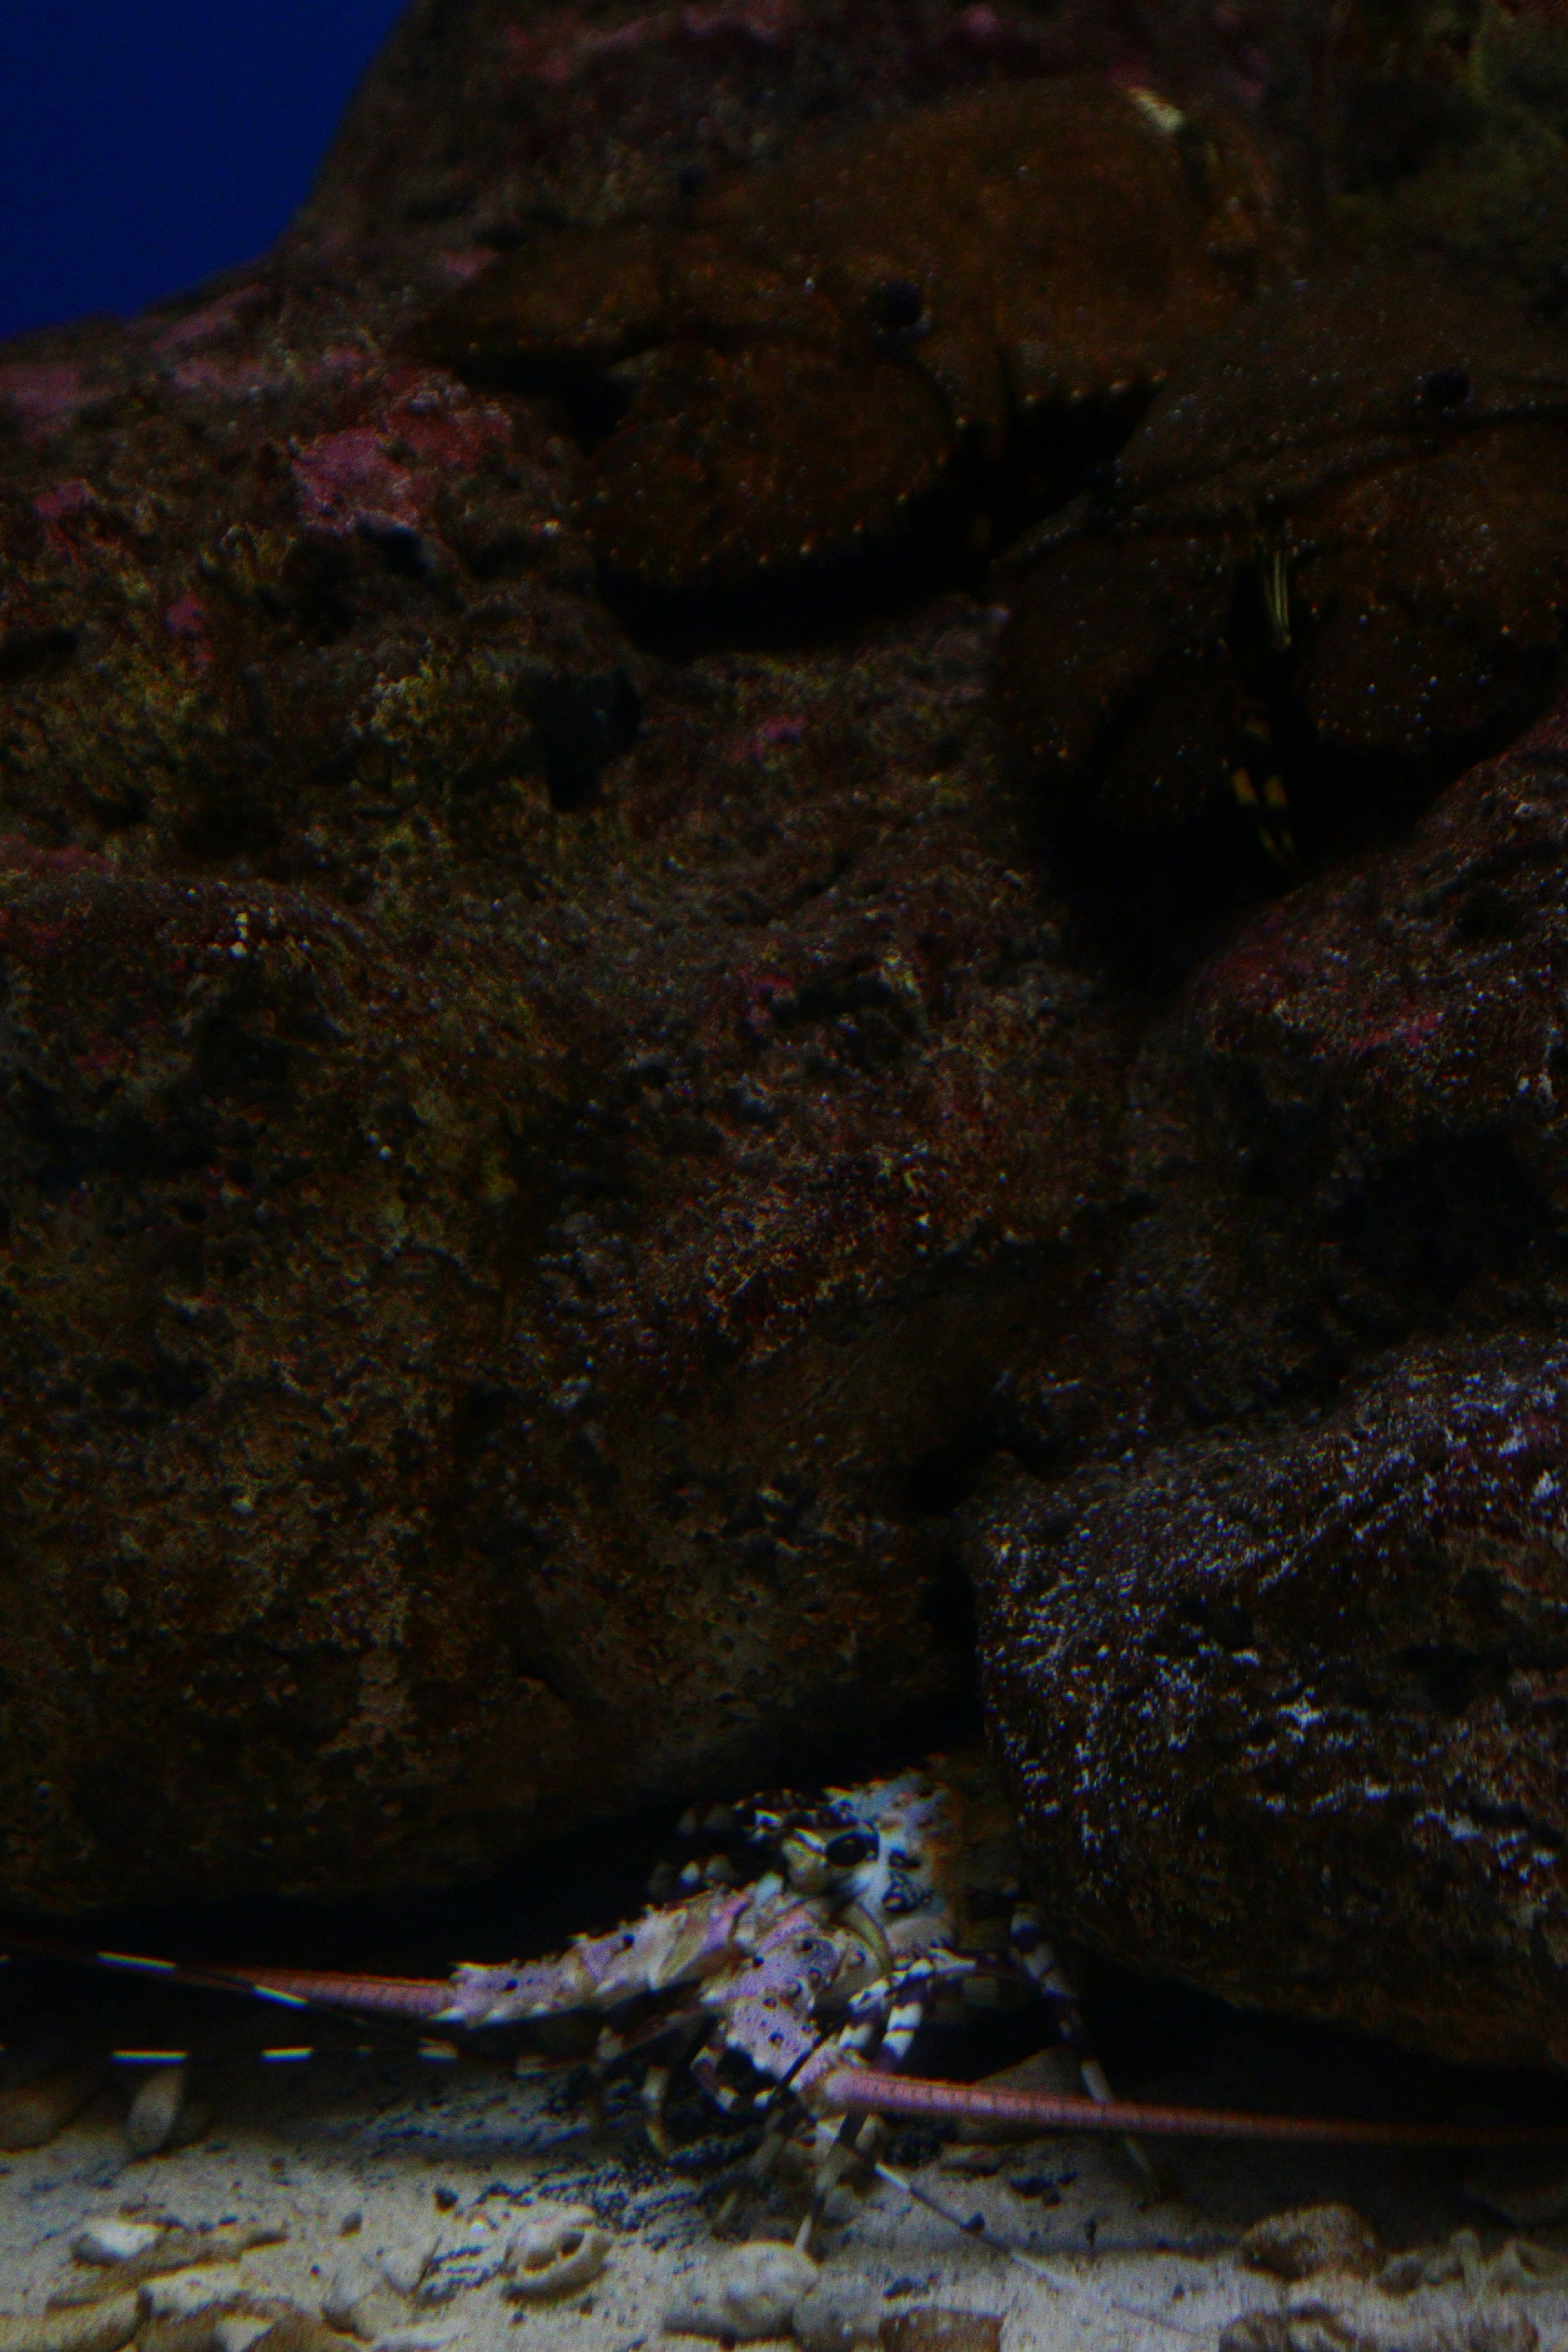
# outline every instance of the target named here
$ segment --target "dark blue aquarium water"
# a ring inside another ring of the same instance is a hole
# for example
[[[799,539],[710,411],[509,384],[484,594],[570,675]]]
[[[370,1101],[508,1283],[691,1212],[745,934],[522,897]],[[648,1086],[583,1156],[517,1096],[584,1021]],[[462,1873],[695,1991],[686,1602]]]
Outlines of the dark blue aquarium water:
[[[178,0],[130,9],[108,0],[20,0],[0,15],[0,337],[93,310],[130,311],[261,250],[274,239],[304,195],[346,100],[401,9],[401,0],[234,0],[221,7]]]

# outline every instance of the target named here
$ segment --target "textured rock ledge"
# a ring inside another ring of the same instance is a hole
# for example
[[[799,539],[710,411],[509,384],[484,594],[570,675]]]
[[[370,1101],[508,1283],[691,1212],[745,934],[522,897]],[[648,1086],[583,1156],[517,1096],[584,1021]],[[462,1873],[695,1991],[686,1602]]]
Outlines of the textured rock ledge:
[[[1568,1354],[1514,1343],[1421,1349],[1363,1381],[1316,1428],[1159,1451],[1127,1473],[1092,1472],[1054,1488],[999,1476],[973,1515],[972,1543],[991,1715],[1055,1918],[1129,1964],[1181,1973],[1234,1998],[1389,2032],[1453,2056],[1510,2063],[1568,2060],[1568,1538],[1562,1479],[1568,1425]]]

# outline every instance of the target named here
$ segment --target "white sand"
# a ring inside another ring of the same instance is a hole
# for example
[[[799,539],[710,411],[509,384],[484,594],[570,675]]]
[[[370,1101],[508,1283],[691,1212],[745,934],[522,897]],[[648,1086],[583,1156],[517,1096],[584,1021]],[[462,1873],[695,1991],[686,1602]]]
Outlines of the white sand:
[[[33,2313],[83,2272],[70,2243],[91,2219],[138,2210],[193,2224],[234,2220],[283,2222],[289,2240],[243,2257],[247,2285],[316,2313],[345,2265],[366,2279],[380,2258],[406,2281],[431,2254],[420,2292],[382,2303],[382,2338],[438,2334],[476,2352],[501,2346],[550,2352],[627,2352],[654,2342],[679,2285],[724,2255],[713,2226],[720,2193],[653,2160],[618,2104],[600,2137],[555,2085],[379,2056],[298,2071],[237,2069],[217,2083],[218,2118],[203,2142],[166,2157],[130,2159],[112,2092],[46,2147],[0,2159],[0,2310]],[[1051,2284],[1006,2262],[980,2239],[951,2230],[884,2184],[837,2192],[817,2247],[824,2279],[874,2298],[887,2314],[931,2303],[1005,2315],[1004,2348],[1211,2345],[1237,2315],[1326,2300],[1365,2341],[1432,2348],[1527,2344],[1521,2314],[1546,2347],[1568,2341],[1568,2293],[1452,2284],[1394,2305],[1379,2297],[1373,2330],[1364,2293],[1333,2278],[1293,2289],[1238,2268],[1231,2252],[1241,2228],[1265,2211],[1336,2195],[1370,2212],[1392,2246],[1436,2247],[1467,2218],[1493,2251],[1510,2233],[1458,2194],[1456,2168],[1397,2157],[1352,2161],[1182,2145],[1170,2160],[1181,2193],[1152,2202],[1119,2145],[1054,2138],[1007,2150],[994,2176],[971,2179],[930,2162],[917,2172],[922,2185],[1043,2262]],[[524,2216],[555,2201],[587,2204],[614,2239],[608,2263],[589,2291],[546,2308],[503,2302],[496,2255]],[[783,2189],[751,2200],[729,2235],[787,2240],[800,2210]],[[1530,2236],[1552,2246],[1568,2241],[1538,2226]],[[1302,2322],[1292,2344],[1325,2341]],[[1047,2179],[1046,2198],[1010,2186]]]

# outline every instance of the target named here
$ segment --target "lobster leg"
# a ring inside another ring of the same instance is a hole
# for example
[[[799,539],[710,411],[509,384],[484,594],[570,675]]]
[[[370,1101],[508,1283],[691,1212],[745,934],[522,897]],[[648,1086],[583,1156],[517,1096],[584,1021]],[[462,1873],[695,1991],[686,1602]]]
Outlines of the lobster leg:
[[[1088,2095],[1100,2104],[1110,2104],[1116,2095],[1093,2048],[1072,1980],[1045,1933],[1038,1912],[1033,1905],[1018,1906],[1012,1921],[1011,1941],[1023,1968],[1040,1995],[1053,2005],[1060,2036],[1073,2056]],[[1128,2135],[1124,2141],[1126,2151],[1156,2196],[1166,2194],[1166,2184],[1155,2164],[1136,2137]]]
[[[852,2054],[875,2048],[870,2065],[877,2073],[890,2073],[902,2067],[928,2011],[936,1975],[928,1963],[899,1970],[882,2002],[856,2017],[836,2035],[833,2047],[839,2053]],[[849,2114],[831,2131],[820,2121],[815,2128],[820,2150],[814,2171],[808,2210],[795,2242],[799,2250],[809,2252],[814,2233],[821,2222],[828,2197],[853,2162],[868,2160],[880,2132],[875,2116]]]
[[[701,2011],[695,2011],[668,2031],[663,2038],[675,2043],[668,2055],[651,2062],[645,2072],[640,2094],[647,2136],[656,2154],[665,2159],[670,2153],[665,2121],[665,2107],[670,2086],[677,2074],[689,2063],[692,2051],[704,2036],[707,2021]]]

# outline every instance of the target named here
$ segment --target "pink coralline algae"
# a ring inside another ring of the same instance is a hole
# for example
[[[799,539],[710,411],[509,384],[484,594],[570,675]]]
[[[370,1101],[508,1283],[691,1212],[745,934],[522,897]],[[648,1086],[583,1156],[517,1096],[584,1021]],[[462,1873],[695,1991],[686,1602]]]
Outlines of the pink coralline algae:
[[[176,599],[164,609],[163,625],[169,634],[189,648],[198,668],[208,668],[213,658],[207,614],[204,604],[195,595],[187,594]]]
[[[441,376],[411,374],[388,380],[374,422],[324,435],[297,449],[291,461],[302,522],[331,532],[377,526],[416,529],[427,520],[445,478],[505,455],[510,441],[510,423],[502,409],[477,403],[465,388]]]
[[[28,427],[45,430],[70,421],[95,396],[84,382],[80,368],[68,362],[10,362],[0,364],[0,402],[9,403]]]
[[[89,550],[82,543],[84,533],[69,527],[94,514],[101,503],[91,485],[79,478],[68,478],[50,485],[32,499],[32,511],[43,526],[44,544],[50,555],[74,568],[85,561]]]

